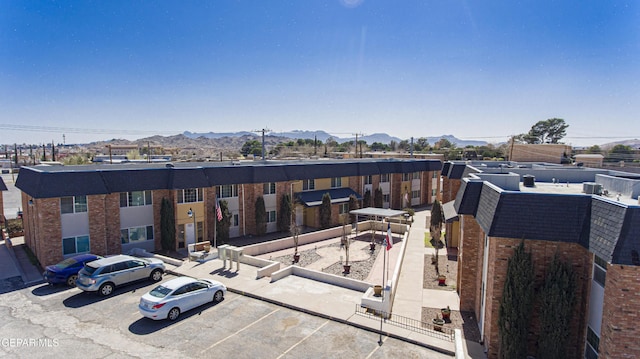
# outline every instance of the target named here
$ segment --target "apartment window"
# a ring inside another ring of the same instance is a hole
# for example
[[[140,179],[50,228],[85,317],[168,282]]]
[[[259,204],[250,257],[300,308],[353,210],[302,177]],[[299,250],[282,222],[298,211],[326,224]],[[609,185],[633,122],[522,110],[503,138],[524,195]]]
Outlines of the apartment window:
[[[587,344],[585,352],[585,359],[597,359],[599,350],[599,337],[588,325],[587,330]]]
[[[203,188],[187,188],[189,189],[177,190],[177,203],[186,203],[203,202]]]
[[[435,171],[433,171],[432,174],[432,178],[436,178],[438,177],[438,173]]]
[[[349,213],[349,204],[347,203],[343,203],[338,205],[339,210],[339,214],[344,214]]]
[[[152,205],[152,198],[151,191],[135,191],[131,192],[124,192],[120,193],[120,207],[126,207]]]
[[[431,194],[432,196],[436,196],[437,195],[437,191],[436,189],[432,189]]]
[[[315,180],[313,179],[309,179],[311,180],[304,180],[303,183],[303,190],[314,190],[315,188]]]
[[[381,183],[385,183],[390,182],[390,174],[381,174],[380,177],[380,181]]]
[[[412,193],[412,198],[420,198],[420,191],[418,190],[413,190]]]
[[[420,179],[420,172],[414,172],[412,176],[412,179]]]
[[[277,219],[276,218],[276,211],[274,210],[272,211],[268,211],[267,216],[267,223],[275,223]]]
[[[263,186],[263,194],[266,195],[272,194],[276,194],[276,185],[273,181],[272,183],[264,183]]]
[[[74,196],[72,197],[63,197],[60,199],[61,213],[64,214],[76,213],[87,212],[87,200],[86,196]]]
[[[340,177],[334,177],[336,178],[331,178],[331,188],[337,188],[342,187],[342,178]]]
[[[232,226],[234,227],[238,227],[239,225],[239,215],[237,214],[233,214]]]
[[[595,282],[599,284],[603,287],[605,286],[606,278],[606,271],[607,265],[606,261],[601,258],[595,255],[594,260],[594,265],[593,278]]]
[[[76,237],[70,237],[62,239],[63,249],[63,255],[68,255],[82,253],[86,253],[90,251],[89,240],[89,236],[78,236]]]
[[[409,181],[413,178],[411,178],[411,173],[403,173],[402,176],[402,181]]]
[[[390,201],[390,195],[388,194],[383,194],[383,203],[389,203]]]
[[[216,187],[217,197],[220,198],[237,197],[238,195],[238,186],[236,185],[224,185]]]
[[[148,240],[152,240],[154,238],[153,233],[153,226],[144,226],[121,229],[121,243],[123,244],[139,242]]]
[[[372,180],[373,176],[369,175],[368,176],[364,176],[364,184],[366,185],[370,185],[372,184]]]

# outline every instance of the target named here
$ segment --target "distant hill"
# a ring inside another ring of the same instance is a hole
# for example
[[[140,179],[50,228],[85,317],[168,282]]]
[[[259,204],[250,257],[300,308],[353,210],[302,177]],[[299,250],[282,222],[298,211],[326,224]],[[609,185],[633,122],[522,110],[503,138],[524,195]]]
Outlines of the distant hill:
[[[332,138],[339,143],[355,141],[355,136],[347,137],[342,137],[334,136],[322,130],[311,131],[303,130],[295,130],[287,132],[270,132],[264,137],[275,137],[295,139],[316,139],[324,143],[327,139]],[[249,132],[221,133],[208,132],[206,133],[195,133],[186,131],[183,136],[193,139],[204,137],[204,138],[217,139],[227,137],[241,137],[245,136],[254,137],[259,137],[258,133]],[[465,140],[459,139],[452,135],[444,135],[440,136],[425,137],[431,146],[443,138],[453,143],[458,147],[475,146],[480,146],[487,145],[487,141]],[[357,140],[362,140],[369,144],[376,142],[385,144],[389,144],[392,141],[399,142],[403,140],[397,137],[391,136],[385,133],[376,133],[369,135],[359,136]],[[414,142],[419,138],[415,137]]]
[[[619,144],[622,145],[629,146],[633,149],[640,149],[640,139],[628,139],[630,140],[625,140],[607,143],[600,145],[601,149],[606,150],[608,150]]]

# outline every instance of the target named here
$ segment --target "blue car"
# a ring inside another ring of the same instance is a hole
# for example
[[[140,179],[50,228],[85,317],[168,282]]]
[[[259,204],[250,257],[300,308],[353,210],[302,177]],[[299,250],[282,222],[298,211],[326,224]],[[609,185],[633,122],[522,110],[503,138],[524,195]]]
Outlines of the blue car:
[[[44,280],[50,284],[59,284],[64,283],[71,287],[75,287],[78,273],[84,266],[84,264],[101,258],[103,257],[92,254],[80,254],[69,258],[68,258],[55,265],[47,266],[43,274]]]

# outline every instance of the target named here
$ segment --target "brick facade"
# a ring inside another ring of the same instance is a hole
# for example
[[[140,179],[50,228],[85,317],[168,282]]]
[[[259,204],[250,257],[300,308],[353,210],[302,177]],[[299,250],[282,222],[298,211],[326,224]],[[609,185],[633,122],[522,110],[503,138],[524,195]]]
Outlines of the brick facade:
[[[574,243],[555,242],[534,240],[525,240],[526,251],[531,253],[534,266],[535,277],[534,290],[537,294],[543,284],[546,270],[557,252],[562,260],[570,262],[575,273],[577,282],[576,297],[577,302],[574,309],[567,348],[567,358],[582,358],[584,345],[584,335],[586,331],[586,317],[585,312],[589,295],[589,288],[591,277],[591,255],[584,247]],[[512,257],[514,250],[519,244],[522,239],[498,238],[489,238],[488,267],[486,289],[486,302],[484,326],[484,342],[488,358],[499,358],[499,335],[498,322],[500,302],[502,298],[502,291],[506,278],[508,260]],[[535,357],[537,336],[541,329],[539,321],[540,304],[536,300],[532,309],[532,325],[530,329],[529,346],[529,353]]]
[[[456,196],[461,185],[461,179],[451,179],[447,177],[443,177],[442,186],[442,204],[450,201],[455,200]]]
[[[480,288],[482,277],[482,259],[484,247],[483,242],[484,235],[480,227],[472,216],[466,215],[461,215],[461,221],[464,225],[463,231],[458,253],[458,282],[456,287],[458,291],[460,299],[460,310],[467,311],[473,311],[478,314],[480,310],[480,291],[477,289]]]
[[[640,358],[640,328],[638,324],[638,317],[640,313],[640,267],[636,266],[611,265],[607,266],[603,311],[603,315],[599,347],[599,359],[624,358]]]
[[[87,200],[89,223],[89,227],[90,249],[92,253],[101,255],[118,254],[122,252],[120,236],[120,202],[119,192],[106,195],[99,195],[87,196]],[[62,252],[60,252],[61,258],[62,260]]]

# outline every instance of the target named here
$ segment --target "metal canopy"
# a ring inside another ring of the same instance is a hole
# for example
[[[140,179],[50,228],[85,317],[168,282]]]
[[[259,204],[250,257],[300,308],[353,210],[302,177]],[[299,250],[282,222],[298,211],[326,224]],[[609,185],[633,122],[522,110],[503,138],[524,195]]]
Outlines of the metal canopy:
[[[387,209],[371,207],[364,208],[350,211],[349,213],[359,216],[368,216],[372,217],[379,218],[395,217],[404,215],[407,211],[399,210]]]

